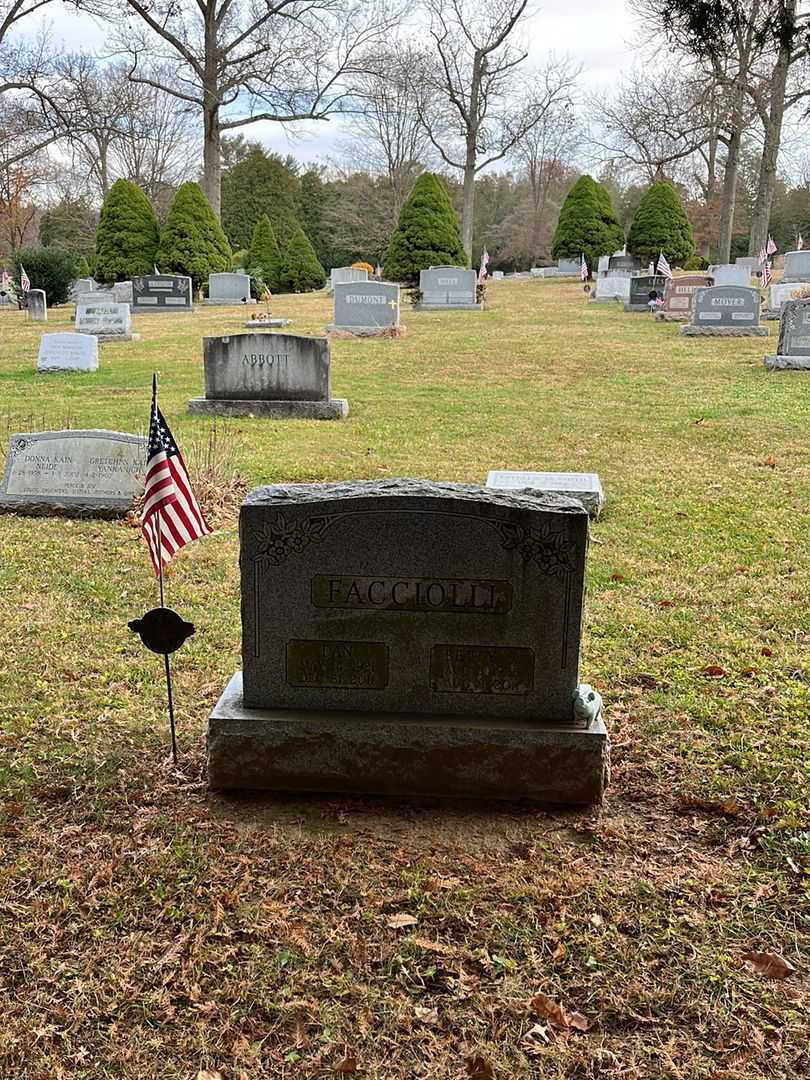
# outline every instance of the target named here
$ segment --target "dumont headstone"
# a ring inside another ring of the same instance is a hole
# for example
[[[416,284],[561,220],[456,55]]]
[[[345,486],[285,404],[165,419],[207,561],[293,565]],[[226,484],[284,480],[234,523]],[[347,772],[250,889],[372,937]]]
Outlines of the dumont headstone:
[[[603,488],[598,475],[594,473],[539,472],[503,470],[490,470],[486,479],[486,487],[501,490],[528,491],[534,494],[551,494],[562,495],[581,503],[591,518],[598,519],[604,507],[605,499]]]
[[[767,328],[759,325],[760,303],[759,289],[740,286],[715,286],[707,288],[697,288],[693,297],[692,322],[680,328],[680,334],[687,336],[768,336]]]
[[[714,286],[738,286],[749,287],[751,283],[751,271],[748,266],[737,264],[718,264],[709,267],[709,275],[713,280]]]
[[[658,313],[658,318],[664,321],[687,321],[691,316],[693,296],[696,289],[711,286],[711,279],[706,275],[686,275],[668,280],[665,288],[663,306]]]
[[[126,514],[131,508],[145,464],[147,440],[134,435],[102,430],[68,430],[62,431],[11,434],[4,473],[0,487],[0,509],[21,513],[37,514],[58,513],[80,516],[114,517]]]
[[[38,373],[61,372],[92,372],[98,370],[98,338],[91,334],[63,332],[42,335],[38,354],[37,369]]]
[[[44,290],[36,289],[31,289],[27,294],[27,309],[29,321],[46,322],[48,318],[46,296]]]
[[[133,286],[131,281],[116,282],[112,287],[112,299],[117,303],[126,303],[132,306],[133,300]]]
[[[777,349],[777,354],[765,356],[765,366],[770,370],[810,370],[810,299],[788,300],[782,306]]]
[[[211,273],[208,279],[208,296],[203,303],[211,305],[255,304],[255,300],[251,298],[251,280],[248,274],[235,272]]]
[[[626,312],[650,312],[650,301],[657,298],[663,300],[666,279],[661,276],[644,275],[631,278],[629,298],[623,307]]]
[[[235,674],[208,721],[208,774],[211,787],[519,799],[587,804],[601,799],[608,775],[608,744],[598,693],[579,685],[579,660],[588,518],[581,504],[559,497],[507,493],[474,486],[414,480],[387,480],[258,488],[246,497],[240,513],[243,672]]]
[[[248,416],[277,419],[342,419],[349,413],[346,399],[331,399],[330,345],[327,339],[274,333],[270,334],[241,334],[203,338],[205,397],[192,399],[188,404],[189,412],[230,416]]]
[[[361,282],[369,280],[368,270],[361,268],[349,266],[333,268],[330,272],[330,276],[328,286],[328,293],[334,293],[335,284]]]
[[[784,256],[784,270],[782,278],[783,282],[810,282],[810,249],[804,250],[786,252]]]
[[[160,274],[133,277],[133,299],[132,314],[159,313],[189,313],[193,311],[192,281],[189,276]]]
[[[76,304],[75,328],[78,333],[95,335],[100,341],[132,340],[136,335],[131,334],[131,318],[129,304],[111,302],[88,302],[83,298]]]
[[[398,284],[369,281],[344,283],[336,283],[334,290],[334,321],[330,329],[349,331],[358,336],[371,336],[390,333],[399,327],[400,300]]]
[[[455,266],[437,266],[420,271],[419,287],[421,298],[417,306],[419,310],[482,310],[482,305],[476,302],[477,278],[476,271]]]

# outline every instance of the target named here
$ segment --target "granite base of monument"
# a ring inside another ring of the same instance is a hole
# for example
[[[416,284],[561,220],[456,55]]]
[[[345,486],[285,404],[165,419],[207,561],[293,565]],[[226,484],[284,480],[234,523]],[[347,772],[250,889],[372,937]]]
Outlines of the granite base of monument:
[[[302,401],[277,400],[210,399],[203,397],[189,399],[188,410],[191,414],[214,415],[229,417],[249,417],[267,419],[338,420],[347,418],[349,411],[347,399],[334,399],[323,401],[306,400]]]
[[[756,336],[763,337],[768,336],[768,328],[763,326],[727,327],[697,326],[693,324],[688,324],[680,328],[680,334],[684,336],[709,337],[737,337]]]
[[[253,330],[272,329],[280,329],[292,324],[293,320],[282,318],[272,318],[268,319],[260,320],[251,319],[243,323],[244,328]]]
[[[601,715],[582,728],[495,717],[406,713],[248,708],[243,704],[242,672],[235,673],[210,716],[207,735],[208,783],[214,789],[339,793],[514,800],[564,804],[592,804],[601,801],[609,779],[609,740]]]
[[[810,370],[810,355],[767,355],[764,359],[765,369],[776,371],[789,370],[806,371]]]
[[[416,311],[426,312],[459,310],[464,311],[483,311],[485,306],[481,303],[471,303],[467,304],[463,303],[435,304],[419,302],[413,305],[413,310]]]
[[[402,325],[392,326],[348,327],[337,327],[333,324],[328,324],[324,330],[330,337],[338,340],[356,338],[380,338],[399,339],[407,336],[407,328]]]

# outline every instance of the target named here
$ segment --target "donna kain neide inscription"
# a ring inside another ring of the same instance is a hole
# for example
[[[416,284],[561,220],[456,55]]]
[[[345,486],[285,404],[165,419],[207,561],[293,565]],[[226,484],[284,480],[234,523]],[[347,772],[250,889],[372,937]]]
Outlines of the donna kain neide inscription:
[[[213,787],[441,794],[588,803],[600,799],[605,784],[608,748],[599,695],[579,685],[579,655],[588,518],[581,504],[560,496],[516,494],[467,485],[395,480],[257,488],[246,498],[240,514],[243,673],[235,675],[209,720],[209,780]]]

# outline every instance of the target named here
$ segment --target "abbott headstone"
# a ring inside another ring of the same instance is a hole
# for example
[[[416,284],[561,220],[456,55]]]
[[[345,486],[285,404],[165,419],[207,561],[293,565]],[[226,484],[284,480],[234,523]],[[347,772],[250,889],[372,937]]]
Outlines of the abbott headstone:
[[[450,310],[454,309],[481,310],[482,305],[476,302],[477,275],[475,270],[461,268],[457,266],[439,266],[420,271],[419,287],[421,296],[418,306],[419,310]]]
[[[694,292],[698,288],[710,287],[711,279],[705,275],[688,275],[671,279],[667,282],[664,294],[664,302],[658,317],[664,320],[681,321],[689,319],[691,315]]]
[[[242,273],[229,272],[209,274],[208,282],[208,296],[203,303],[213,305],[254,304],[255,300],[251,299],[251,280],[249,276]]]
[[[759,325],[760,295],[757,289],[740,286],[715,286],[695,289],[693,300],[692,323],[681,327],[680,334],[688,336],[768,336],[767,328]]]
[[[193,311],[192,281],[190,277],[181,275],[148,275],[133,278],[133,314],[158,313],[187,313]]]
[[[777,349],[777,354],[765,356],[765,366],[772,370],[810,370],[810,298],[799,300],[787,300],[782,306]]]
[[[61,513],[85,516],[111,517],[124,515],[131,509],[138,485],[138,477],[144,473],[147,440],[134,435],[102,430],[70,430],[64,431],[11,434],[0,491],[0,509],[22,513]]]
[[[47,310],[46,295],[44,290],[36,289],[31,289],[27,294],[27,309],[29,321],[46,322],[48,315]]]
[[[334,290],[334,329],[350,331],[360,336],[390,332],[399,326],[400,298],[398,284],[367,281],[363,282],[337,283]]]
[[[240,517],[243,672],[234,677],[208,722],[209,783],[215,788],[259,788],[517,798],[586,804],[601,798],[606,778],[607,739],[597,694],[579,686],[579,659],[588,517],[581,505],[560,497],[506,493],[472,486],[409,480],[260,487],[245,498]]]
[[[128,304],[111,302],[87,302],[80,300],[76,307],[75,328],[78,333],[95,335],[101,341],[132,340],[130,308]]]
[[[192,399],[188,406],[190,412],[231,416],[253,416],[267,418],[339,419],[348,415],[348,403],[343,399],[332,399],[330,381],[330,347],[327,339],[274,333],[270,334],[242,334],[203,338],[204,358],[205,398]]]
[[[558,494],[579,501],[584,507],[591,518],[599,518],[606,500],[598,474],[584,473],[544,472],[493,470],[488,473],[485,487],[503,490],[527,490],[534,494]]]
[[[59,372],[92,372],[98,370],[98,338],[91,334],[66,332],[41,335],[37,367],[38,373]]]

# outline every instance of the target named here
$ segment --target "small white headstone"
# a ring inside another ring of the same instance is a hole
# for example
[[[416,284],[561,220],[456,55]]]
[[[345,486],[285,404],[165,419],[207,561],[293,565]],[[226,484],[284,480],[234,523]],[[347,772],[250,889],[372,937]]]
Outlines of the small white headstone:
[[[589,473],[543,472],[499,470],[493,470],[488,473],[485,487],[506,490],[525,490],[563,495],[576,500],[582,504],[592,518],[598,518],[605,504],[604,492],[598,475]]]
[[[90,334],[64,332],[41,335],[37,366],[37,371],[41,373],[50,372],[90,372],[98,370],[98,339]]]

